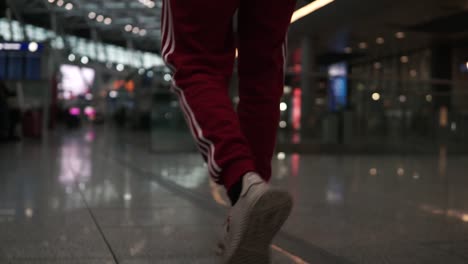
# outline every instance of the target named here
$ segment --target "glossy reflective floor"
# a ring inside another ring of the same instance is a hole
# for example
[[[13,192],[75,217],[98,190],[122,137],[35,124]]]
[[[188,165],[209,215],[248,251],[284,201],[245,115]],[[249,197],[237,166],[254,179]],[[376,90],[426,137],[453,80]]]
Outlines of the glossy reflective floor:
[[[116,263],[135,264],[158,263],[219,263],[216,253],[216,246],[224,220],[226,200],[222,189],[209,182],[204,164],[196,153],[151,153],[141,134],[124,138],[111,129],[87,128],[79,131],[55,134],[46,142],[25,141],[21,143],[0,145],[0,263],[45,263],[98,264]],[[435,263],[468,264],[468,156],[447,156],[447,150],[442,148],[439,155],[429,156],[358,156],[279,154],[274,163],[274,184],[289,189],[296,201],[292,215],[272,246],[273,263],[308,263],[312,264],[341,263]]]

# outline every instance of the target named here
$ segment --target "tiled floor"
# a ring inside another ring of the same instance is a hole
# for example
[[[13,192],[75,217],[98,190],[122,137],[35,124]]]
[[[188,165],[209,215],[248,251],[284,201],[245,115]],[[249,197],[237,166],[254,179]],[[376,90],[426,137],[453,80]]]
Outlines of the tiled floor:
[[[219,239],[226,209],[223,190],[208,181],[206,168],[196,153],[150,153],[148,145],[128,141],[110,130],[88,128],[80,131],[54,135],[46,142],[25,141],[21,143],[0,145],[0,263],[104,264],[111,263],[137,264],[162,263],[219,263],[216,253],[216,244]],[[356,156],[287,154],[274,160],[273,184],[289,189],[295,199],[295,207],[292,215],[272,246],[273,263],[308,263],[312,264],[345,263],[393,263],[398,264],[415,263],[468,263],[468,156],[447,156],[443,149],[440,155],[405,155]]]

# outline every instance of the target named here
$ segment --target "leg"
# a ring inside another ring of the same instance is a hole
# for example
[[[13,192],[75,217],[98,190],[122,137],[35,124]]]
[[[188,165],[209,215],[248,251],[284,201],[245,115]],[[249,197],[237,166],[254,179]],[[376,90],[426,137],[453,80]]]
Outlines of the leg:
[[[238,114],[243,132],[247,139],[254,155],[257,170],[264,180],[268,181],[271,176],[271,163],[276,141],[276,136],[280,114],[279,105],[284,85],[284,69],[286,49],[285,40],[291,17],[295,7],[296,1],[292,0],[273,1],[267,0],[241,0],[241,5],[239,11],[239,73],[240,85],[239,89],[240,101],[238,109]]]
[[[238,114],[243,132],[247,138],[254,155],[256,168],[261,175],[249,174],[243,177],[241,196],[232,209],[224,244],[224,264],[270,263],[270,246],[272,239],[287,219],[292,207],[292,198],[287,192],[273,189],[266,182],[271,176],[271,160],[274,149],[279,116],[279,101],[283,91],[284,73],[284,60],[285,50],[283,46],[290,18],[295,5],[295,0],[272,1],[264,0],[240,0],[239,19],[239,71],[240,85],[239,89],[240,101],[238,109]]]
[[[173,91],[179,96],[180,104],[200,151],[203,155],[208,164],[211,176],[219,183],[224,184],[228,190],[235,183],[246,173],[255,170],[253,158],[248,144],[241,131],[238,119],[228,94],[228,84],[233,70],[234,58],[234,39],[232,27],[232,18],[235,11],[238,7],[238,0],[219,1],[215,0],[183,1],[173,0],[164,0],[164,4],[162,20],[162,56],[175,73],[173,80]]]

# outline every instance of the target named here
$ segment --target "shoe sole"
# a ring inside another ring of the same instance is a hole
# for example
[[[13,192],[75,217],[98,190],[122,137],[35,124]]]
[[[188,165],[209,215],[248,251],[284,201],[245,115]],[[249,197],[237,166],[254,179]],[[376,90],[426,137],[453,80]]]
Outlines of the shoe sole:
[[[292,199],[289,193],[278,190],[270,189],[260,196],[256,202],[251,207],[242,222],[243,228],[239,231],[242,233],[238,237],[240,240],[236,249],[233,250],[230,258],[224,263],[229,264],[266,264],[270,262],[270,245],[274,237],[281,228],[287,219],[292,209]]]

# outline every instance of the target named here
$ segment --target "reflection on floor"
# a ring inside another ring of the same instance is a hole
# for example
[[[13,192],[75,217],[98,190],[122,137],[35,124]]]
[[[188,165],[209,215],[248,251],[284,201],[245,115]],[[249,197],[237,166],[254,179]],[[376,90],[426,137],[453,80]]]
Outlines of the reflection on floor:
[[[220,263],[215,253],[227,205],[223,190],[209,181],[206,168],[197,154],[178,153],[150,154],[149,146],[128,142],[114,132],[88,130],[58,135],[43,143],[28,141],[18,144],[0,145],[0,263],[70,263],[74,264],[115,263]],[[273,162],[274,170],[273,184],[289,189],[295,198],[295,207],[292,215],[272,246],[273,263],[396,263],[400,264],[413,263],[468,263],[468,185],[467,170],[468,156],[448,156],[442,150],[440,156],[369,156],[307,155],[279,153]]]

